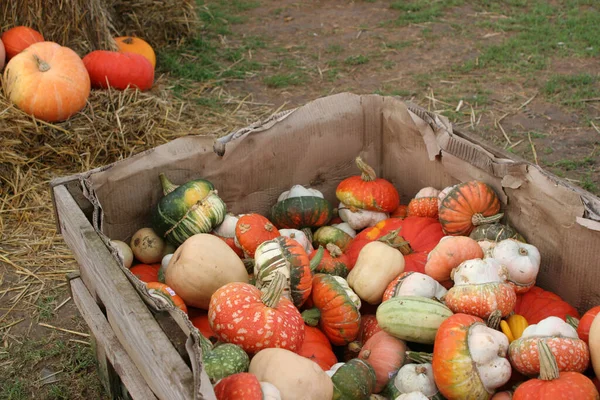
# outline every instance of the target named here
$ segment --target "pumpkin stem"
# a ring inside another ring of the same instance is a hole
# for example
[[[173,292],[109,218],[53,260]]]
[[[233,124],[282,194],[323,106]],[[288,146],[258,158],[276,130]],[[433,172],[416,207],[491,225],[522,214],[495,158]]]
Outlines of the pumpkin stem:
[[[558,379],[560,375],[560,372],[554,355],[550,349],[547,343],[543,340],[538,340],[537,344],[540,363],[540,379],[548,381]]]
[[[50,65],[38,56],[34,54],[33,56],[37,64],[37,66],[40,72],[46,72],[51,69]]]
[[[570,325],[575,329],[577,330],[580,320],[570,315],[567,315],[566,318],[566,322]]]
[[[427,372],[427,368],[423,365],[419,365],[415,366],[415,372],[418,374],[425,374]]]
[[[321,261],[323,257],[324,251],[323,245],[319,245],[319,247],[315,255],[310,261],[310,267],[311,271],[315,271],[316,267],[317,268]]]
[[[307,239],[309,243],[312,243],[313,239],[313,234],[311,228],[304,228],[300,230],[305,234]]]
[[[491,313],[486,322],[486,325],[492,329],[497,330],[499,330],[501,321],[502,319],[502,315],[500,310],[496,310]]]
[[[352,353],[356,353],[356,354],[360,353],[360,352],[362,348],[362,344],[360,343],[361,342],[356,340],[351,342],[348,345],[348,351],[350,351]]]
[[[278,305],[283,293],[285,287],[288,283],[287,278],[284,274],[279,272],[275,273],[272,281],[265,287],[261,289],[262,294],[261,296],[261,300],[266,306],[270,308],[274,308]]]
[[[301,314],[303,319],[306,324],[313,327],[317,326],[320,319],[321,313],[319,309],[315,307],[315,308],[308,309],[304,310]]]
[[[163,191],[163,193],[165,196],[175,190],[180,185],[176,185],[169,180],[162,171],[159,175],[159,177]]]
[[[341,249],[335,244],[330,242],[326,244],[326,248],[329,252],[332,257],[335,258],[340,257],[343,253]]]
[[[500,220],[502,218],[504,214],[503,213],[499,213],[492,216],[486,217],[482,214],[480,213],[476,213],[472,216],[471,223],[475,226],[477,226],[490,223],[496,222]]]
[[[133,43],[134,39],[131,37],[127,37],[126,39],[122,40],[122,42],[129,45]]]
[[[406,351],[406,355],[407,359],[413,362],[420,363],[430,363],[432,362],[433,354],[431,353],[422,352],[410,351]]]
[[[374,170],[374,169],[364,162],[360,156],[358,156],[355,161],[357,166],[361,171],[361,179],[364,181],[374,181],[376,178],[376,174]]]
[[[401,229],[402,228],[398,228],[384,235],[377,240],[387,244],[388,245],[399,250],[403,255],[407,255],[413,253],[413,249],[411,247],[409,242],[405,240],[402,236],[398,236]]]

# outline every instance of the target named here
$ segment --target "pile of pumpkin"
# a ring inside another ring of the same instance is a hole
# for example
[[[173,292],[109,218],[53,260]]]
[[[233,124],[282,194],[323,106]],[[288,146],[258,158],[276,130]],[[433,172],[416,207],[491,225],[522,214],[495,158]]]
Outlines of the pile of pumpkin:
[[[481,181],[468,181],[444,189],[424,188],[406,205],[401,205],[398,190],[358,157],[355,161],[361,173],[341,181],[336,189],[336,208],[317,190],[296,185],[280,195],[267,216],[258,213],[230,214],[212,183],[200,178],[178,186],[160,174],[164,195],[152,212],[151,225],[137,231],[129,244],[112,240],[127,268],[147,285],[150,295],[179,307],[201,332],[204,368],[212,382],[218,399],[450,399],[599,399],[592,367],[600,368],[600,318],[593,319],[600,309],[596,306],[583,315],[557,295],[535,285],[541,259],[539,251],[512,228],[501,223],[500,202],[492,187]]]
[[[142,39],[134,37],[116,37],[115,41],[118,51],[99,50],[91,51],[82,58],[72,49],[44,39],[39,32],[29,27],[17,26],[2,33],[0,40],[0,72],[8,60],[3,76],[3,86],[6,97],[23,111],[41,120],[48,122],[65,121],[84,108],[89,97],[91,88],[111,88],[122,90],[134,86],[140,90],[150,89],[154,82],[154,72],[156,61],[155,53],[150,45]]]

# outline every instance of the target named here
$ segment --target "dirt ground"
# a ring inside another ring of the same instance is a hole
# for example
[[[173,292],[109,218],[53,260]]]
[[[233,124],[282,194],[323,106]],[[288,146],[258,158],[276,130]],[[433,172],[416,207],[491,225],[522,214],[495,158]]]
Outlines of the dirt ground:
[[[239,101],[276,110],[297,107],[315,98],[346,91],[361,94],[393,95],[448,116],[454,124],[547,169],[596,194],[600,192],[600,177],[597,149],[600,137],[600,89],[598,78],[600,58],[589,44],[573,43],[573,51],[562,50],[571,43],[556,40],[547,50],[527,41],[519,29],[529,23],[525,16],[545,15],[545,2],[529,6],[521,1],[486,2],[464,1],[324,1],[265,0],[258,1],[200,1],[199,11],[213,23],[206,33],[219,53],[232,52],[237,54],[218,75],[221,79],[189,79],[166,68],[159,52],[158,72],[177,85],[183,80],[188,94],[196,88],[203,100],[188,99],[197,109],[233,107],[214,95],[222,90]],[[0,258],[0,364],[0,382],[0,399],[85,399],[105,397],[95,373],[87,328],[66,290],[64,275],[78,268],[66,249],[63,260],[53,259],[52,273],[44,277],[46,291],[40,294],[28,292],[25,305],[18,296],[26,285],[22,271],[4,259]],[[58,235],[35,244],[28,243],[23,249],[43,258],[46,250],[63,243]],[[0,234],[0,257],[19,242],[7,229]],[[581,9],[600,14],[593,2],[581,1]],[[185,47],[175,50],[188,59],[200,56]],[[553,1],[548,3],[560,9],[568,2]],[[50,210],[46,209],[47,224],[52,224]],[[597,28],[589,34],[600,38]],[[242,64],[253,66],[241,71]],[[545,35],[542,30],[531,33]]]

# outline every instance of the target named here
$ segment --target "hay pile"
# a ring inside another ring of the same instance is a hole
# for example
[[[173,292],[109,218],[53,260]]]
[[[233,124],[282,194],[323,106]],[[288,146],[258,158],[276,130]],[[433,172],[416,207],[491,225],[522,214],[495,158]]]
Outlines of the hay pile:
[[[17,1],[2,1],[0,7],[0,32],[17,25],[29,26],[41,32],[44,38],[72,48],[82,56],[90,51],[100,49],[116,49],[112,38],[116,36],[133,35],[142,37],[153,46],[159,46],[168,43],[177,43],[197,32],[198,19],[195,7],[195,0],[19,0]]]
[[[220,136],[268,116],[273,110],[266,106],[259,106],[231,97],[219,88],[211,89],[210,85],[196,87],[183,95],[185,101],[175,97],[169,85],[176,84],[161,76],[157,80],[152,90],[147,92],[129,89],[125,91],[105,90],[92,90],[87,107],[67,121],[55,124],[44,123],[22,112],[8,102],[0,91],[0,311],[0,342],[9,347],[14,343],[20,343],[30,330],[39,326],[39,301],[50,293],[64,293],[57,298],[66,299],[65,273],[77,270],[71,251],[56,232],[53,208],[48,184],[51,179],[82,172],[114,162],[184,135],[193,134],[213,134]],[[208,108],[195,105],[200,97],[216,98],[222,107]]]

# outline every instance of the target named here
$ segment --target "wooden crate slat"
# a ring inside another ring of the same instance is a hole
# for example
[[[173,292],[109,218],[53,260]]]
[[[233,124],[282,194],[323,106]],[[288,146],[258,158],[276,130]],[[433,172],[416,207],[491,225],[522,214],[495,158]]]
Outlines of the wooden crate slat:
[[[80,278],[77,278],[70,281],[71,291],[73,299],[96,341],[103,351],[108,361],[110,362],[128,391],[132,399],[137,400],[155,400],[156,397],[144,380],[138,369],[133,362],[120,343],[99,307],[96,303]]]
[[[177,352],[123,272],[110,252],[93,228],[73,198],[64,186],[57,186],[53,188],[59,222],[64,240],[72,251],[80,266],[82,278],[92,294],[96,294],[119,327],[114,331],[121,344],[147,383],[158,398],[172,400],[195,399],[192,372]]]

